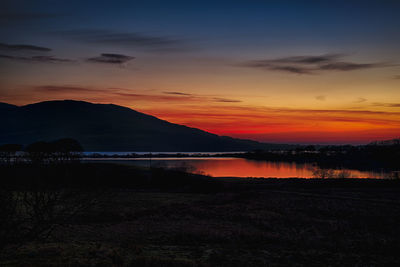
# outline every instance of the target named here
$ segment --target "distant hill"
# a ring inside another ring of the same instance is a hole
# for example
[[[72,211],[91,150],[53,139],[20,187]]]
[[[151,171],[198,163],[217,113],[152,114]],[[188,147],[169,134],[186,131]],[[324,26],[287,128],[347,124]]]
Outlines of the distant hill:
[[[0,144],[11,143],[17,143],[25,145],[38,141],[50,141],[62,138],[73,138],[79,141],[86,151],[212,151],[243,151],[259,149],[271,149],[288,147],[288,145],[270,144],[216,135],[198,129],[171,123],[136,111],[125,107],[111,104],[96,104],[80,101],[65,100],[61,101],[49,101],[32,104],[20,107],[0,102]]]
[[[0,102],[0,111],[7,110],[17,109],[19,107],[17,106],[5,103]]]
[[[400,145],[400,138],[396,139],[386,140],[379,141],[375,141],[368,144],[369,145],[387,146],[390,145]]]

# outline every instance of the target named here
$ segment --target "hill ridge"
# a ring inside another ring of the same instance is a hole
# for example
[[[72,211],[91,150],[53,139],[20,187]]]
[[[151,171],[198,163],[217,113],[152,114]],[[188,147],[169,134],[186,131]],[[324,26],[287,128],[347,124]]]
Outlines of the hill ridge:
[[[49,141],[61,138],[73,138],[79,141],[86,151],[200,151],[245,151],[249,150],[277,148],[284,145],[262,143],[250,140],[221,136],[199,129],[172,123],[127,107],[113,104],[102,104],[76,100],[54,100],[34,103],[22,106],[16,106],[2,110],[0,117],[1,122],[0,129],[0,144],[13,143],[27,144],[38,141]]]

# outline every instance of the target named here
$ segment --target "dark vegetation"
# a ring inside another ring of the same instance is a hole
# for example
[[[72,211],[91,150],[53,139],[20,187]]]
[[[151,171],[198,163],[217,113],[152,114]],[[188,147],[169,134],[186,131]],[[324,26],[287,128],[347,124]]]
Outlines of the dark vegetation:
[[[313,146],[299,146],[295,149],[276,151],[270,151],[258,150],[251,152],[238,154],[235,156],[256,160],[283,161],[301,163],[316,163],[321,169],[334,168],[345,168],[363,170],[379,170],[383,169],[396,171],[400,171],[400,143],[395,140],[391,140],[394,142],[388,143],[373,143],[366,145],[354,146],[350,145],[340,146],[321,146],[317,147]]]
[[[21,152],[22,145],[11,144],[0,146],[0,250],[10,245],[18,246],[34,241],[44,241],[52,234],[54,227],[70,223],[78,213],[82,212],[96,203],[108,200],[115,190],[146,190],[150,188],[158,190],[181,190],[193,192],[209,192],[218,190],[218,183],[213,182],[207,177],[192,175],[180,170],[173,170],[167,171],[157,168],[146,170],[106,164],[81,164],[80,161],[82,148],[78,142],[72,139],[62,139],[51,142],[37,142],[29,145]]]
[[[79,162],[80,154],[82,148],[78,142],[72,139],[61,139],[51,142],[38,142],[31,144],[26,147],[24,152],[22,152],[22,146],[17,144],[8,144],[0,146],[0,167],[1,171],[0,204],[0,249],[11,242],[24,242],[38,238],[51,232],[53,224],[57,221],[65,220],[74,213],[76,209],[85,204],[81,200],[86,200],[86,196],[78,201],[69,201],[72,199],[80,196],[67,191],[62,179],[49,178],[46,171],[52,168],[57,168],[58,173],[61,173],[70,166]],[[91,194],[83,194],[87,196]]]
[[[148,169],[112,164],[79,163],[79,146],[72,140],[63,140],[50,143],[37,143],[26,148],[27,157],[18,158],[17,146],[3,147],[4,156],[0,169],[0,266],[395,266],[399,264],[400,232],[398,225],[400,218],[400,181],[396,179],[381,180],[365,179],[252,179],[227,178],[218,180],[205,176],[189,174],[183,170]]]
[[[179,158],[186,157],[236,157],[262,161],[289,162],[293,162],[301,164],[308,163],[313,165],[313,176],[316,178],[350,178],[351,173],[345,169],[354,169],[362,171],[371,171],[385,173],[387,178],[400,178],[400,139],[395,139],[386,141],[376,142],[366,145],[360,145],[356,146],[350,145],[322,146],[312,146],[314,145],[302,146],[298,145],[292,148],[283,149],[255,150],[250,152],[216,153],[172,153],[153,153],[139,154],[135,153],[119,154],[111,154],[93,153],[88,157],[95,158],[150,158],[155,157],[160,158],[175,157]]]

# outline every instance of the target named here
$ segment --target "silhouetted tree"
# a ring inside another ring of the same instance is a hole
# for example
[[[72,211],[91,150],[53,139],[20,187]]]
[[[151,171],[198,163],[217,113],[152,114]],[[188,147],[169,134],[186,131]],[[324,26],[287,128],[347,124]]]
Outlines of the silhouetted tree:
[[[325,179],[328,178],[334,178],[335,176],[334,171],[330,169],[324,169],[316,167],[312,171],[314,179],[315,178]]]
[[[61,139],[51,142],[39,142],[33,143],[27,146],[25,150],[27,152],[28,156],[32,163],[37,163],[41,164],[46,163],[59,163],[74,162],[79,160],[81,156],[83,149],[79,142],[73,139],[65,138],[66,139]]]
[[[336,178],[351,178],[351,174],[350,171],[345,170],[341,169],[343,170],[339,170],[335,175]]]
[[[304,150],[307,151],[315,151],[316,150],[315,146],[311,145],[309,145],[305,147]]]
[[[16,160],[16,153],[22,149],[22,145],[18,144],[5,144],[0,146],[0,161],[1,163],[10,164]]]
[[[51,144],[54,156],[58,162],[67,162],[76,161],[80,159],[83,149],[79,142],[73,139],[67,138],[63,139],[60,139],[53,142]]]
[[[32,163],[37,164],[46,163],[47,158],[48,159],[51,152],[51,146],[49,143],[40,141],[41,142],[36,142],[31,144],[26,147],[25,151],[26,151],[28,156]]]

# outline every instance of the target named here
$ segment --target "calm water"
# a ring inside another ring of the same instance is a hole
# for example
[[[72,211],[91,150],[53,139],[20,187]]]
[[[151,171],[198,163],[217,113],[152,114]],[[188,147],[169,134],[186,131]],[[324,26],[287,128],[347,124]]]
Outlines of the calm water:
[[[141,158],[99,158],[85,159],[88,161],[112,162],[145,167],[153,166],[154,167],[160,167],[184,169],[193,173],[197,173],[206,174],[215,177],[265,177],[288,178],[292,177],[313,178],[312,170],[313,164],[302,164],[278,162],[260,161],[249,160],[240,158],[224,158],[216,157],[212,158],[208,157],[200,158],[170,158]],[[382,172],[370,172],[346,169],[350,177],[359,178],[386,178],[389,176]]]

